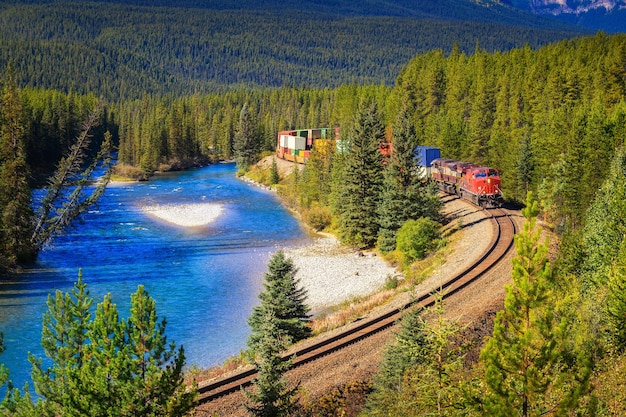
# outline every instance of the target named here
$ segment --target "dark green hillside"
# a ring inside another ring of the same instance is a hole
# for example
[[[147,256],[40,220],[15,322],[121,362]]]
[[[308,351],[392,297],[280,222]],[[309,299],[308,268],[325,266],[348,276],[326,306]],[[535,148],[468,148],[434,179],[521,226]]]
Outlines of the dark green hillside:
[[[438,48],[449,51],[456,42],[463,51],[472,52],[478,43],[486,51],[507,50],[527,43],[532,47],[580,34],[563,28],[556,30],[539,27],[513,13],[493,13],[490,8],[463,9],[474,3],[459,0],[446,2],[423,2],[423,12],[406,2],[391,2],[386,10],[392,15],[406,9],[408,17],[376,16],[383,8],[380,2],[367,2],[372,8],[350,6],[351,2],[337,1],[337,11],[325,4],[290,2],[301,11],[276,11],[276,3],[265,1],[268,11],[257,8],[232,10],[130,6],[126,4],[102,2],[42,2],[38,4],[0,3],[0,68],[11,60],[20,78],[20,85],[96,94],[110,99],[137,98],[145,94],[184,94],[220,91],[233,86],[293,86],[332,87],[351,82],[392,84],[402,68],[416,54]],[[516,22],[516,26],[494,23],[498,16],[505,22]],[[303,8],[315,6],[319,11],[302,12]],[[459,22],[455,17],[477,20]],[[250,2],[243,2],[237,7],[252,6]]]
[[[409,0],[370,0],[364,1],[342,0],[265,0],[261,1],[249,0],[136,0],[93,0],[99,3],[121,4],[138,6],[190,8],[217,10],[259,10],[282,14],[295,12],[299,14],[306,13],[323,13],[338,16],[348,17],[361,16],[385,16],[419,18],[425,18],[441,20],[468,20],[480,22],[495,22],[503,24],[519,25],[544,28],[569,29],[566,24],[560,24],[552,20],[539,18],[526,10],[522,11],[519,7],[510,7],[501,1],[485,0],[480,2],[464,0],[423,0],[419,1]],[[34,1],[25,0],[19,3],[54,3],[54,0]]]

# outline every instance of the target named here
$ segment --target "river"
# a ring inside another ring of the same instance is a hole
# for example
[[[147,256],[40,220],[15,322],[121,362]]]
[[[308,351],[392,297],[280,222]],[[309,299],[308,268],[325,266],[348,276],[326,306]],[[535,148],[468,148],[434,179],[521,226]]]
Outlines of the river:
[[[0,361],[9,368],[13,382],[19,387],[30,380],[30,365],[27,359],[28,352],[43,357],[40,343],[42,315],[46,310],[46,297],[57,289],[70,292],[80,270],[96,305],[110,292],[123,317],[128,317],[131,295],[141,284],[156,301],[158,315],[167,319],[167,339],[184,346],[188,366],[210,367],[245,349],[249,330],[246,320],[257,301],[270,255],[279,248],[302,245],[310,241],[306,233],[272,193],[234,178],[236,170],[234,164],[218,164],[194,170],[160,175],[148,182],[111,184],[97,204],[65,234],[56,238],[51,246],[41,253],[36,265],[0,284],[0,331],[4,333],[6,351],[0,355]],[[220,205],[222,210],[213,222],[202,226],[182,226],[165,221],[146,211],[146,206],[169,206],[204,205]]]

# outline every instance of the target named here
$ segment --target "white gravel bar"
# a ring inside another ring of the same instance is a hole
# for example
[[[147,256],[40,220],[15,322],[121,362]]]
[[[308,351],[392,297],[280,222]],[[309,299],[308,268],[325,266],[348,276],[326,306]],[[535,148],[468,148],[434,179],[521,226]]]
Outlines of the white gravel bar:
[[[357,297],[368,295],[384,287],[387,276],[395,276],[398,271],[372,252],[357,252],[341,245],[334,236],[317,238],[312,244],[303,247],[284,249],[285,255],[293,260],[294,264],[298,269],[297,276],[302,286],[308,293],[307,303],[315,314],[326,308]]]
[[[222,205],[214,203],[196,203],[192,204],[158,205],[141,207],[145,213],[172,224],[183,227],[196,227],[208,225],[217,219],[221,214],[223,210]]]

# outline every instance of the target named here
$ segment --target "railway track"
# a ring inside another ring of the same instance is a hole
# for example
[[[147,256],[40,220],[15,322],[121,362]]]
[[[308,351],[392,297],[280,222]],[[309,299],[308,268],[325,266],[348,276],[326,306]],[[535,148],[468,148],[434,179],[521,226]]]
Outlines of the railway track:
[[[444,299],[460,291],[468,285],[487,273],[505,257],[513,245],[513,238],[516,232],[516,224],[505,209],[488,209],[489,219],[494,223],[494,234],[491,242],[484,254],[466,269],[442,283],[440,287],[430,292],[422,294],[412,301],[400,307],[379,316],[363,320],[359,324],[336,335],[290,353],[289,358],[293,359],[292,368],[300,366],[336,351],[394,325],[407,308],[424,308],[434,305],[437,292],[442,291]],[[256,371],[251,368],[231,376],[213,381],[198,387],[199,393],[198,404],[204,404],[217,398],[231,393],[251,384],[256,377]]]

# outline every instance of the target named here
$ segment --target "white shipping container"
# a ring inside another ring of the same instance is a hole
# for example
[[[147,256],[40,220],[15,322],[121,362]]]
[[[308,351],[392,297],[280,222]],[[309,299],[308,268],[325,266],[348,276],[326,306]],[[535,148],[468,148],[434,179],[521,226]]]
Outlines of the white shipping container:
[[[306,138],[298,136],[288,136],[288,143],[287,147],[291,149],[299,150],[303,150],[306,149]]]
[[[431,176],[431,169],[430,167],[422,166],[421,165],[417,167],[418,169],[418,177],[423,179],[426,178],[430,178]]]

